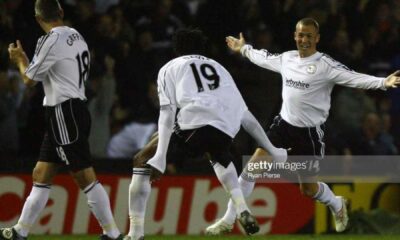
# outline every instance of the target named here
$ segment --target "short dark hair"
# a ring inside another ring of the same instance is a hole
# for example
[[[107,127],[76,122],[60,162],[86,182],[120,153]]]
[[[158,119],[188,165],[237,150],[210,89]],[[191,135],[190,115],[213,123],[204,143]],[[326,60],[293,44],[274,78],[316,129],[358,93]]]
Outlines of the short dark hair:
[[[35,7],[35,15],[39,16],[46,22],[50,22],[60,20],[62,19],[62,9],[60,4],[58,0],[36,0]]]
[[[181,56],[184,55],[197,54],[201,55],[205,53],[207,39],[204,35],[202,31],[196,28],[185,28],[187,29],[182,29],[175,32],[173,36],[173,46],[174,50],[177,54]]]
[[[299,21],[298,22],[296,25],[297,28],[297,25],[301,24],[302,25],[310,26],[314,26],[314,29],[315,27],[317,33],[319,33],[319,25],[317,21],[315,19],[311,18],[304,18]]]

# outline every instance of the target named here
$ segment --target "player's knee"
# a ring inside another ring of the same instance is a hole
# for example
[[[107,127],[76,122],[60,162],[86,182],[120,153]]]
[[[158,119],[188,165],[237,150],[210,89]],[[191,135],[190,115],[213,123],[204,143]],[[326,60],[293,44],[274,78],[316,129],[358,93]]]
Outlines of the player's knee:
[[[44,168],[37,166],[35,166],[34,170],[33,168],[32,176],[33,182],[40,183],[44,183],[49,184],[51,183],[51,179],[47,176],[49,175]]]
[[[140,152],[134,156],[133,159],[133,167],[136,168],[143,168],[145,164],[148,161],[146,160],[145,159],[141,153],[140,155]]]
[[[140,152],[136,154],[133,158],[133,167],[136,168],[142,168],[146,167],[146,164],[147,162],[150,158],[148,154],[147,155],[145,151],[140,151]]]
[[[313,188],[308,187],[301,185],[300,186],[300,190],[303,196],[307,197],[312,198],[315,196],[316,192]]]
[[[33,169],[32,176],[33,182],[37,182],[43,177],[41,177],[43,173],[43,170],[38,167],[36,167]]]
[[[72,176],[75,180],[80,189],[84,189],[95,182],[96,182],[97,179],[96,176],[94,169],[91,167],[76,171],[78,172],[72,172],[71,174]]]
[[[143,168],[148,166],[146,164],[149,159],[154,156],[157,147],[156,145],[154,146],[152,145],[136,154],[133,158],[133,167],[136,168]]]

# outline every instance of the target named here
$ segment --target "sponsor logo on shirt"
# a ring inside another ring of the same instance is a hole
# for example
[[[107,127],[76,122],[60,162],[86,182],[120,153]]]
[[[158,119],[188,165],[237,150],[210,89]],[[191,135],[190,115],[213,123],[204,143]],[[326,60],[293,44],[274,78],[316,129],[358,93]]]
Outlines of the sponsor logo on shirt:
[[[306,73],[313,74],[315,73],[317,68],[316,65],[312,64],[310,65],[308,65],[306,71],[308,72]]]
[[[295,81],[291,79],[286,79],[285,83],[286,85],[286,86],[299,89],[308,89],[310,86],[310,84],[300,81]]]

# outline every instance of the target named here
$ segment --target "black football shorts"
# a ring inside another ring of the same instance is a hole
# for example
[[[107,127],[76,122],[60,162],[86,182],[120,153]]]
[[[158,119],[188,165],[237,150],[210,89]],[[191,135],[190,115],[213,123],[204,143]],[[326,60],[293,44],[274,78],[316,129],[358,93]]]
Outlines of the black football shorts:
[[[70,99],[52,107],[46,107],[46,130],[40,151],[39,161],[64,164],[71,171],[75,172],[92,166],[88,138],[90,133],[91,123],[90,115],[85,102],[79,99]]]

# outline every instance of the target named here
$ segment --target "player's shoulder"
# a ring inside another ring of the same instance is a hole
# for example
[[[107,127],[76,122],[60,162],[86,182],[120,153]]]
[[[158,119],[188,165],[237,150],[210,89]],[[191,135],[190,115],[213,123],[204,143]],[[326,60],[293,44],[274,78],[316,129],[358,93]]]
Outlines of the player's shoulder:
[[[66,26],[62,26],[60,27],[52,28],[51,33],[56,34],[59,36],[60,44],[66,44],[69,46],[73,46],[75,42],[76,43],[82,42],[85,43],[85,39],[84,38],[76,29]]]
[[[46,53],[55,46],[58,41],[60,36],[58,36],[60,35],[56,32],[51,31],[47,33],[47,34],[40,37],[37,42],[35,51],[35,55],[39,55],[41,53]]]
[[[335,59],[329,55],[325,53],[320,53],[322,54],[321,59],[321,61],[325,63],[327,67],[331,67],[332,68],[345,70],[350,71],[352,71],[352,69],[351,69],[345,65]]]
[[[333,67],[337,66],[339,62],[329,55],[325,53],[322,53],[322,55],[321,60],[322,60],[328,65],[332,67]]]
[[[282,53],[281,52],[282,57],[287,58],[298,58],[299,56],[299,54],[297,50],[289,50],[291,51],[286,51]]]

